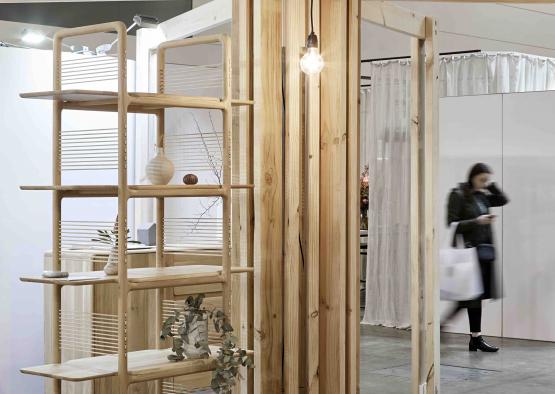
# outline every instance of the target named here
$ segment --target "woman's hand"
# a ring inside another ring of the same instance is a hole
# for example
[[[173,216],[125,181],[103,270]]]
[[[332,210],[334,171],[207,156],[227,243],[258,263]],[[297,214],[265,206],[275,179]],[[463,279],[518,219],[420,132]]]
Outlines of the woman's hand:
[[[492,224],[495,218],[495,216],[494,215],[486,214],[487,215],[482,215],[480,216],[476,219],[477,223],[481,225],[485,225]]]

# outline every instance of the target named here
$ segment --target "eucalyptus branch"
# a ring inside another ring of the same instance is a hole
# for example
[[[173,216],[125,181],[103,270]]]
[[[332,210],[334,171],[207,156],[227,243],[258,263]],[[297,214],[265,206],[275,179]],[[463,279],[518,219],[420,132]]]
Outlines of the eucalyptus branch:
[[[243,378],[238,371],[241,366],[249,368],[254,368],[253,360],[248,355],[246,350],[240,348],[237,344],[238,340],[233,334],[234,330],[224,312],[220,309],[209,309],[203,306],[204,294],[200,294],[195,297],[190,296],[186,299],[183,310],[174,310],[174,315],[167,318],[162,327],[161,339],[172,338],[172,354],[168,355],[168,360],[177,362],[185,359],[185,349],[184,344],[189,342],[189,335],[197,329],[195,323],[200,320],[211,319],[216,331],[220,336],[222,343],[215,358],[217,367],[212,374],[211,387],[217,394],[227,394],[231,393],[238,380]],[[194,344],[195,348],[202,349],[202,357],[209,357],[211,352],[206,339],[202,339]],[[177,334],[174,333],[174,326],[177,326]]]

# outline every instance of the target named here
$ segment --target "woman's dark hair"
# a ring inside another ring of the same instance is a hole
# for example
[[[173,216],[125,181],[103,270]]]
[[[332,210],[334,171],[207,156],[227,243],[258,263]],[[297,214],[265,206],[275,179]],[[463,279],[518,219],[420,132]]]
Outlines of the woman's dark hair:
[[[470,193],[473,187],[472,180],[475,176],[486,173],[487,174],[492,174],[492,171],[488,165],[484,163],[475,163],[471,168],[468,174],[468,178],[464,188],[466,193]]]

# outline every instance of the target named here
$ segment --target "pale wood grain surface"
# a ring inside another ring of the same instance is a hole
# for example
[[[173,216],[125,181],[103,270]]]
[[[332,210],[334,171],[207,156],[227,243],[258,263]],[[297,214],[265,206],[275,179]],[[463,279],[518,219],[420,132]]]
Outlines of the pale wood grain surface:
[[[359,245],[360,239],[360,185],[359,134],[360,108],[359,104],[360,90],[360,23],[359,12],[360,0],[350,0],[348,4],[348,96],[347,133],[347,212],[347,317],[346,340],[346,393],[355,394],[359,393],[360,341],[360,249]]]
[[[437,184],[438,146],[439,96],[438,84],[439,74],[438,38],[437,19],[426,16],[425,63],[425,118],[422,163],[424,175],[424,188],[423,192],[424,204],[424,210],[423,214],[424,226],[422,235],[424,239],[424,274],[425,278],[423,291],[425,307],[424,322],[425,337],[424,344],[425,360],[423,368],[427,394],[434,394],[438,391],[440,377],[439,350],[439,287],[437,281],[437,264],[438,258],[436,220],[436,194]]]
[[[361,17],[367,21],[384,27],[391,30],[406,34],[413,37],[421,39],[425,38],[425,17],[412,11],[384,1],[364,1],[361,5]]]
[[[305,5],[303,1],[287,0],[283,3],[284,9],[285,57],[284,61],[285,69],[285,128],[284,149],[285,153],[284,174],[284,269],[283,273],[284,287],[284,393],[298,393],[300,384],[300,305],[305,301],[302,297],[300,284],[302,263],[300,250],[301,222],[301,191],[303,154],[302,133],[302,98],[300,61],[301,49],[305,44],[306,37],[305,24]]]
[[[348,1],[320,0],[321,52],[326,54],[326,65],[321,74],[321,112],[320,189],[320,367],[319,372],[321,393],[342,394],[346,392],[346,298],[347,286],[346,275],[347,255],[346,248],[347,232],[347,184],[346,180],[347,168],[347,52],[348,44],[347,23]]]
[[[305,258],[306,314],[306,392],[310,394],[319,394],[319,330],[320,292],[319,288],[320,254],[320,115],[320,74],[306,77],[306,148],[307,152],[306,167],[306,205],[305,220],[306,254]],[[315,0],[313,4],[314,26],[315,33],[320,37],[320,0]]]
[[[283,314],[283,242],[282,229],[283,223],[282,134],[282,100],[281,87],[282,69],[281,65],[282,9],[282,2],[277,0],[253,0],[253,56],[254,70],[253,74],[254,94],[254,155],[255,203],[254,263],[255,267],[255,365],[255,393],[275,394],[282,391]]]

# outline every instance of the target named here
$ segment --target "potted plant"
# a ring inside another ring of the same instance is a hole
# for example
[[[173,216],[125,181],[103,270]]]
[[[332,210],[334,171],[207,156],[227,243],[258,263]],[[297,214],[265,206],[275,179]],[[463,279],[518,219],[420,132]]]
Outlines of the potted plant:
[[[220,334],[222,340],[222,344],[216,356],[217,366],[213,373],[211,384],[212,390],[219,394],[226,394],[231,393],[238,380],[242,378],[239,372],[241,366],[252,368],[254,364],[245,350],[237,347],[237,338],[233,336],[233,329],[223,311],[219,309],[210,310],[203,306],[204,294],[200,294],[195,297],[190,296],[186,299],[183,309],[174,311],[174,315],[167,318],[163,324],[161,332],[161,339],[172,338],[172,353],[167,357],[171,361],[179,362],[187,358],[206,358],[210,356],[211,352],[208,342],[208,320],[212,320],[216,332]]]
[[[117,257],[118,259],[118,218],[117,216],[112,230],[97,230],[97,238],[92,239],[93,242],[98,242],[110,246],[110,251],[108,257],[107,263],[103,269],[107,275],[116,275],[118,272]],[[131,240],[129,234],[129,229],[127,229],[127,243],[140,243],[139,241]]]

